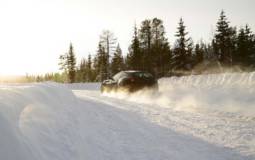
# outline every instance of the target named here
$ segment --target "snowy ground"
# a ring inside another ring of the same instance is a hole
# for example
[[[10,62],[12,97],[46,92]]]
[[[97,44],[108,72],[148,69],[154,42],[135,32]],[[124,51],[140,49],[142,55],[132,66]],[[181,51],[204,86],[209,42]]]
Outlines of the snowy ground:
[[[82,160],[86,159],[93,160],[117,160],[122,159],[127,160],[131,159],[148,160],[184,160],[188,159],[201,160],[255,160],[255,73],[243,73],[241,74],[230,74],[199,76],[193,76],[178,78],[164,78],[159,81],[160,93],[150,93],[142,91],[132,95],[120,94],[99,94],[99,83],[63,85],[54,83],[32,84],[0,85],[0,159],[7,160]]]

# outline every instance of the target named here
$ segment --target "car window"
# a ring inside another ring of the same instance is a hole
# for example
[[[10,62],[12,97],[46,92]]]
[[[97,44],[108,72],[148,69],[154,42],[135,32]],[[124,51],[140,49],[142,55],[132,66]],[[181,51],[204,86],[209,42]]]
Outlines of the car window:
[[[132,74],[135,78],[136,77],[141,78],[142,76],[143,75],[139,72],[136,72]]]
[[[153,78],[153,77],[150,73],[142,72],[137,72],[132,74],[135,75],[133,76],[140,78]]]
[[[153,76],[149,73],[143,73],[143,76],[147,78],[153,78]]]

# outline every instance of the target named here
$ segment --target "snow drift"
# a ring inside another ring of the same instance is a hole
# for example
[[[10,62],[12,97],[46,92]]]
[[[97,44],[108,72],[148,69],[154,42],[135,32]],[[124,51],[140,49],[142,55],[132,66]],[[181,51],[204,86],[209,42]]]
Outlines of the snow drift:
[[[179,109],[188,110],[214,110],[235,113],[248,116],[255,116],[255,72],[252,73],[229,73],[221,74],[201,75],[180,77],[164,78],[160,79],[160,89],[163,94],[167,96],[175,108]]]
[[[4,160],[13,160],[17,159],[26,160],[43,160],[54,159],[58,160],[67,159],[79,159],[76,157],[77,148],[76,150],[77,145],[75,145],[77,136],[76,129],[77,131],[77,123],[75,120],[75,116],[70,110],[75,110],[76,99],[71,91],[52,83],[48,83],[46,84],[13,85],[4,85],[0,86],[0,128],[1,132],[0,137],[0,158]]]

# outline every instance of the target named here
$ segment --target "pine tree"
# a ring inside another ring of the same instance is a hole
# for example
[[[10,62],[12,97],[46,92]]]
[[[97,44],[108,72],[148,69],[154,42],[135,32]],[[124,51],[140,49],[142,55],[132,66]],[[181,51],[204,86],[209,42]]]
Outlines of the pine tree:
[[[188,34],[189,33],[185,31],[186,27],[181,17],[178,28],[178,30],[175,36],[177,37],[177,39],[175,43],[173,54],[174,54],[173,57],[172,66],[173,70],[190,70],[192,66],[192,61],[191,63],[192,58],[192,54],[193,44],[191,38],[186,38],[186,37]]]
[[[88,58],[86,65],[86,71],[87,75],[86,73],[87,76],[86,81],[88,82],[92,82],[93,81],[92,76],[92,63],[91,56],[89,53]]]
[[[154,74],[158,77],[164,76],[169,69],[170,59],[171,61],[171,56],[169,44],[167,39],[165,36],[165,29],[163,25],[163,21],[157,18],[153,18],[151,22],[152,22],[151,26],[152,38],[151,51],[152,49],[152,63],[153,69]]]
[[[86,60],[87,59],[83,58],[80,63],[77,73],[77,81],[80,82],[86,82],[86,73],[87,75],[86,70]]]
[[[59,69],[59,70],[63,70],[65,72],[67,69],[67,59],[66,61],[67,57],[67,54],[63,54],[65,55],[61,55],[59,56],[59,60],[60,62],[58,64],[60,68]]]
[[[122,54],[122,51],[119,45],[120,44],[118,44],[115,52],[112,59],[111,67],[111,71],[112,75],[113,75],[123,70],[124,68],[124,62]]]
[[[114,52],[116,48],[116,43],[117,39],[115,37],[113,33],[108,30],[105,30],[100,36],[100,43],[103,50],[104,48],[104,51],[106,55],[106,70],[105,74],[108,79],[111,73],[110,72],[110,65],[111,57]]]
[[[193,65],[196,65],[202,63],[204,59],[204,55],[203,44],[202,43],[200,44],[196,44],[195,47],[195,55],[194,62],[195,64]]]
[[[235,38],[236,32],[235,28],[233,28],[229,26],[229,22],[226,17],[224,11],[222,11],[220,15],[220,17],[217,23],[217,28],[216,33],[214,37],[214,49],[218,59],[221,64],[229,66],[232,65],[232,61],[234,50],[235,42]]]
[[[68,81],[68,82],[73,83],[75,82],[76,65],[76,59],[75,55],[73,51],[73,49],[72,42],[69,47],[69,51],[63,55],[60,55],[59,60],[60,58],[59,66],[60,64],[60,70],[63,70],[63,76],[67,75]]]
[[[139,35],[140,47],[142,55],[142,57],[141,66],[142,70],[150,71],[151,72],[153,71],[152,62],[152,53],[151,49],[152,37],[151,24],[151,20],[147,20],[149,19],[142,21],[141,29],[139,31]]]
[[[68,74],[70,82],[70,83],[74,83],[75,81],[76,64],[76,59],[75,55],[73,51],[73,47],[71,43],[69,49],[69,50],[67,58],[68,62]]]
[[[133,37],[132,42],[129,48],[129,53],[127,55],[127,65],[128,69],[138,70],[142,70],[142,54],[140,50],[140,46],[139,42],[140,44],[138,37],[138,33],[136,25],[135,25],[134,29],[134,33]]]
[[[252,45],[251,43],[252,47],[250,57],[250,67],[252,67],[252,69],[255,69],[255,34],[252,34],[251,37],[251,41]]]
[[[240,65],[246,62],[247,64],[247,55],[248,57],[247,44],[248,44],[247,41],[248,40],[246,35],[245,34],[245,29],[243,28],[242,27],[239,31],[239,32],[237,40],[237,51],[235,55],[234,54],[234,59],[237,64]]]
[[[255,55],[254,50],[255,52],[254,47],[253,39],[254,35],[251,31],[250,27],[247,25],[246,24],[245,28],[241,28],[239,31],[237,39],[237,51],[235,57],[236,62],[237,60],[237,64],[246,67],[251,67],[253,64],[254,66],[254,57]]]
[[[138,45],[134,45],[139,43],[139,56],[135,56],[133,57],[138,57],[139,61],[134,61],[135,65],[140,64],[140,67],[134,67],[139,69],[148,71],[154,74],[155,76],[160,77],[166,74],[168,71],[170,67],[171,54],[169,44],[166,37],[165,36],[165,29],[163,23],[163,21],[157,18],[152,18],[154,19],[147,19],[143,21],[142,22],[138,37],[139,37],[138,41],[134,38],[132,45],[132,46],[136,46],[138,49]],[[131,54],[128,58],[132,57],[132,55]]]
[[[108,78],[109,76],[109,69],[107,65],[108,61],[107,57],[107,53],[106,53],[104,48],[99,41],[98,50],[96,56],[94,60],[94,65],[96,77],[96,81],[102,81]]]

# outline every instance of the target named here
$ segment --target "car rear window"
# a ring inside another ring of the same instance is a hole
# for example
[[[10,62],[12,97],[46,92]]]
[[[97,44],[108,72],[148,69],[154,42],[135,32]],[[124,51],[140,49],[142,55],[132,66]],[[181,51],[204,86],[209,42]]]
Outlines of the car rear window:
[[[153,77],[150,73],[142,72],[135,72],[137,73],[133,73],[134,78],[135,77],[142,78],[153,78]]]

